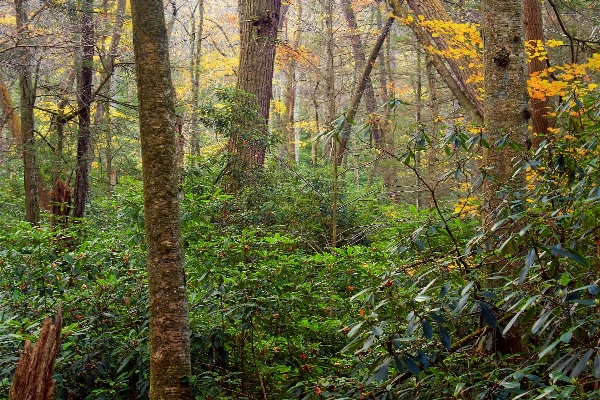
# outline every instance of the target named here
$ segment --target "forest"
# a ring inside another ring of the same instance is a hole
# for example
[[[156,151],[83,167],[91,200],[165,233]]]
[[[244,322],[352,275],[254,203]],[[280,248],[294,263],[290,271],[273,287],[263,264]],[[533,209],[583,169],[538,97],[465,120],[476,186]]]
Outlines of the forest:
[[[600,2],[593,0],[58,0],[0,0],[0,399],[215,399],[599,399],[600,389]]]

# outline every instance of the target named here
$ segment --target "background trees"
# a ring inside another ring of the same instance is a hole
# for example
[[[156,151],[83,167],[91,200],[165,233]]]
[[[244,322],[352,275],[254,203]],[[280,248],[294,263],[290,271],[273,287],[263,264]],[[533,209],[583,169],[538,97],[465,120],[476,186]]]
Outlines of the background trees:
[[[132,67],[137,63],[142,88],[157,75],[143,72],[151,58],[134,60],[132,12],[122,0],[29,3],[28,31],[19,33],[14,2],[0,3],[0,55],[2,107],[0,181],[6,189],[0,196],[0,347],[9,357],[0,359],[0,391],[13,368],[12,357],[56,302],[65,301],[65,345],[57,363],[58,398],[137,398],[162,385],[150,378],[157,336],[178,325],[180,375],[172,379],[184,393],[210,398],[381,398],[594,397],[598,376],[597,282],[598,158],[598,60],[594,2],[543,2],[538,10],[523,8],[530,41],[523,44],[520,2],[356,1],[306,1],[263,5],[248,18],[251,2],[171,0],[163,5],[173,86],[138,93]],[[53,223],[44,210],[35,229],[25,219],[22,148],[11,142],[20,136],[20,76],[24,62],[37,89],[33,110],[32,150],[38,165],[29,171],[38,187],[40,209],[67,214],[70,188],[89,172],[89,190],[77,213],[86,211],[81,224]],[[185,341],[182,251],[186,254],[190,326],[189,346]],[[163,303],[172,306],[180,325],[155,320]],[[177,127],[177,174],[174,170],[173,125]],[[155,285],[162,265],[173,269],[158,280],[170,286]],[[136,45],[158,44],[135,35]],[[77,143],[82,137],[90,138],[86,152]],[[161,137],[161,151],[147,155]],[[138,124],[161,131],[150,136]],[[158,250],[171,252],[159,262]],[[528,343],[527,358],[518,340]],[[167,61],[160,57],[151,70]],[[160,288],[171,291],[155,298]],[[164,36],[160,53],[167,54]]]

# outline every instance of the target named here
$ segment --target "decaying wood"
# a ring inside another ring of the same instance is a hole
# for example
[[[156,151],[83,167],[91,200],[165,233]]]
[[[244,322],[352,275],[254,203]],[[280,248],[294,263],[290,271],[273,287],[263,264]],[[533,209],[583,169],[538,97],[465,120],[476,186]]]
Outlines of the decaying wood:
[[[24,350],[20,358],[13,380],[9,395],[9,400],[51,400],[55,383],[52,379],[55,361],[60,345],[60,336],[62,324],[62,306],[59,306],[54,326],[50,317],[46,318],[38,339],[33,348],[30,341],[26,341]]]
[[[52,218],[53,224],[57,222],[62,224],[66,224],[71,209],[72,199],[72,193],[68,181],[63,181],[59,179],[56,180],[53,188],[50,194],[50,209],[53,219]]]

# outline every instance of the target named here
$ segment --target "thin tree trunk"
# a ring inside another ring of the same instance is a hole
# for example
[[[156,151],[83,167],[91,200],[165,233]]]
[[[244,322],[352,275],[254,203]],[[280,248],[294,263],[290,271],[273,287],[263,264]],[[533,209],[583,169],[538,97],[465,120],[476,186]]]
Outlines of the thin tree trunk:
[[[90,108],[92,96],[94,42],[93,16],[94,6],[94,0],[84,0],[82,7],[82,13],[80,18],[81,34],[81,50],[82,52],[80,73],[78,85],[78,104],[79,110],[78,121],[79,127],[77,147],[77,164],[75,190],[75,201],[74,218],[80,218],[84,217],[86,204],[89,191],[90,149],[91,143],[90,118]]]
[[[470,99],[461,87],[444,62],[440,55],[430,49],[435,45],[423,27],[414,20],[407,24],[411,29],[424,49],[428,52],[432,62],[443,81],[457,99],[460,105],[465,111],[472,123],[479,125],[483,125],[483,115],[475,104]],[[394,15],[408,22],[408,12],[402,6],[399,0],[389,0],[389,3],[392,7]]]
[[[421,53],[418,45],[417,44],[416,52],[417,56],[416,65],[416,99],[415,97],[416,105],[416,118],[417,128],[421,133],[423,128],[422,113],[423,106],[422,99],[422,72]],[[422,183],[420,179],[421,161],[421,152],[419,148],[415,148],[415,205],[419,210],[422,205],[421,195]]]
[[[366,60],[364,47],[358,33],[358,26],[354,12],[350,0],[342,0],[342,7],[346,22],[350,30],[350,40],[352,45],[355,64],[355,68],[357,77],[364,69]],[[377,112],[377,104],[374,93],[373,84],[370,75],[365,77],[364,98],[365,108],[368,115],[371,128],[371,132],[375,147],[380,147],[381,141],[381,132],[377,123],[373,123],[376,119],[375,115]],[[380,51],[377,55],[378,58]],[[377,59],[373,61],[375,63]]]
[[[106,85],[106,92],[103,103],[103,125],[106,141],[105,156],[106,168],[107,190],[109,193],[113,191],[116,183],[115,177],[116,173],[113,167],[112,136],[112,120],[110,108],[110,100],[113,96],[113,81],[112,77],[115,73],[115,63],[122,32],[124,21],[126,4],[126,0],[118,0],[117,5],[117,12],[111,44],[104,69],[106,77],[109,81]]]
[[[460,58],[446,59],[447,62],[455,78],[461,89],[475,106],[479,114],[483,115],[483,108],[484,110],[483,100],[479,94],[477,88],[474,84],[469,82],[469,78],[473,70],[472,62],[479,66],[481,59],[475,60],[464,57]],[[452,20],[439,0],[407,0],[407,3],[413,11],[415,15],[423,15],[426,21],[437,21],[450,22]],[[440,51],[446,51],[449,47],[447,42],[443,35],[428,35],[432,40]]]
[[[333,15],[334,9],[333,4],[333,0],[324,0],[324,19],[326,26],[326,52],[327,56],[326,73],[327,111],[327,124],[329,130],[333,129],[333,124],[336,117],[336,103],[335,80],[334,52],[335,42],[333,27]],[[331,159],[335,158],[336,154],[335,146],[334,143],[335,139],[333,136],[331,140],[327,145],[328,149],[324,153],[328,152]]]
[[[21,59],[23,64],[19,66],[20,106],[20,111],[22,147],[22,154],[24,170],[25,203],[26,215],[26,220],[35,226],[40,224],[40,208],[38,200],[37,176],[37,168],[34,138],[34,109],[36,98],[36,86],[33,79],[33,56],[30,48],[24,46],[21,50]],[[27,0],[16,0],[15,4],[17,29],[20,34],[29,35],[29,4]]]
[[[193,47],[196,51],[192,51],[192,95],[191,138],[191,154],[197,157],[200,153],[199,130],[198,109],[199,111],[199,94],[200,78],[202,55],[202,44],[204,28],[204,5],[203,0],[198,0],[196,5],[198,12],[198,21],[197,30],[195,22],[193,29],[195,37],[192,37],[192,42],[196,42]]]
[[[150,302],[149,308],[150,346],[150,398],[158,400],[167,399],[193,399],[190,384],[191,371],[188,308],[181,234],[178,187],[179,183],[175,131],[176,117],[169,59],[168,41],[162,0],[131,0],[133,35],[139,107],[146,241],[147,248],[146,265],[149,280]]]
[[[345,115],[345,120],[340,133],[338,150],[336,154],[336,163],[340,165],[347,151],[347,147],[351,129],[351,125],[354,121],[362,96],[365,90],[367,79],[369,77],[379,53],[387,35],[388,35],[394,20],[391,16],[387,21],[376,42],[368,58],[360,80],[354,92],[349,109],[348,110]]]
[[[544,43],[543,20],[542,16],[541,3],[539,0],[523,0],[524,10],[524,14],[525,40]],[[542,99],[531,97],[530,102],[531,112],[532,116],[531,120],[532,130],[532,144],[535,150],[547,136],[549,124],[547,113],[548,113],[548,102],[546,98]],[[542,61],[535,57],[528,62],[528,74],[530,77],[533,73],[544,71],[546,67],[545,61]]]
[[[288,157],[290,161],[296,162],[296,147],[295,120],[294,118],[296,106],[296,88],[297,84],[296,79],[296,60],[294,52],[299,49],[300,43],[302,8],[301,3],[297,2],[295,6],[296,14],[296,21],[290,50],[288,50],[288,56],[286,68],[286,82],[285,101],[286,109],[285,120],[283,124],[284,139],[288,141]]]
[[[437,82],[434,67],[428,55],[426,68],[428,80],[429,100],[431,115],[431,119],[429,123],[429,138],[432,145],[428,148],[427,157],[427,175],[430,187],[435,189],[436,185],[436,179],[437,149],[439,124],[438,120],[439,116],[439,107],[437,95]],[[428,206],[430,209],[434,207],[434,197],[435,193],[429,193],[428,200]]]

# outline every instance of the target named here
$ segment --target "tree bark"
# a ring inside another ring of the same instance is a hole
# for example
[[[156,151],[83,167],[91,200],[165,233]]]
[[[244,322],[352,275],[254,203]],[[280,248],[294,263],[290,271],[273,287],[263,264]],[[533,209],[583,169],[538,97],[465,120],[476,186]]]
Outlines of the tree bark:
[[[81,49],[82,53],[80,74],[78,84],[78,105],[79,109],[78,122],[77,161],[74,208],[74,218],[83,218],[85,213],[85,207],[89,191],[90,147],[91,143],[90,118],[90,109],[92,96],[94,42],[93,16],[94,6],[94,0],[85,0],[82,5],[82,13],[80,18],[81,34]]]
[[[62,325],[62,306],[60,306],[53,326],[51,318],[47,317],[43,325],[37,341],[32,349],[29,339],[25,343],[25,347],[18,363],[8,396],[8,400],[51,400],[53,395],[55,383],[53,379],[54,364],[60,347],[60,337]]]
[[[285,99],[286,109],[285,120],[283,124],[284,140],[288,141],[288,157],[290,161],[295,162],[297,158],[296,149],[295,118],[294,120],[296,101],[296,57],[294,53],[300,47],[300,38],[302,22],[302,6],[300,2],[297,2],[294,8],[296,12],[296,21],[293,33],[291,47],[288,51],[288,56],[286,68],[286,80]]]
[[[323,9],[326,34],[326,70],[325,74],[326,86],[327,111],[325,124],[328,130],[332,130],[334,121],[337,115],[337,110],[335,84],[335,76],[334,53],[335,41],[333,27],[333,17],[334,7],[333,0],[322,0],[321,2]],[[336,158],[336,151],[335,138],[332,137],[330,141],[325,144],[323,155],[329,154],[330,159]]]
[[[542,16],[541,3],[539,0],[523,0],[524,12],[525,40],[544,43],[543,20]],[[532,143],[535,150],[539,145],[547,136],[549,124],[547,113],[548,113],[548,103],[547,99],[541,99],[530,97],[532,135]],[[530,77],[533,73],[545,71],[546,67],[545,61],[542,61],[535,57],[528,62],[528,74]]]
[[[524,147],[527,147],[528,100],[526,82],[526,66],[524,46],[523,5],[521,0],[507,0],[500,2],[496,0],[484,0],[482,6],[484,46],[485,108],[485,130],[487,141],[491,147],[484,149],[484,165],[487,175],[484,186],[484,203],[488,217],[485,221],[493,220],[493,214],[502,202],[501,191],[507,184],[509,188],[523,187],[525,183],[525,176],[523,172],[513,177],[513,164],[523,155],[507,146],[498,149],[498,142],[505,136]]]
[[[22,47],[20,56],[23,64],[19,66],[20,108],[22,157],[24,169],[25,204],[26,214],[26,221],[35,226],[39,225],[40,219],[40,208],[38,198],[37,175],[37,167],[34,136],[34,109],[36,98],[36,86],[33,79],[33,56],[30,47]],[[29,4],[27,0],[16,0],[15,4],[17,29],[20,34],[27,35],[29,28]]]
[[[198,22],[197,29],[194,21],[192,42],[196,44],[191,45],[193,50],[192,53],[192,100],[191,133],[191,154],[197,157],[200,153],[199,130],[198,109],[199,111],[199,94],[200,78],[202,55],[202,45],[204,30],[204,5],[203,0],[198,0],[196,5],[198,12]]]
[[[0,72],[0,92],[1,104],[3,113],[5,120],[8,120],[8,124],[9,130],[12,136],[13,144],[22,143],[21,132],[21,122],[19,117],[17,113],[11,97],[3,75]]]
[[[422,83],[422,71],[421,50],[417,44],[416,49],[417,61],[416,68],[416,80],[415,84],[416,88],[416,96],[415,100],[416,110],[416,122],[419,133],[422,133],[424,128],[422,114],[423,114]],[[421,189],[422,191],[421,173],[421,150],[415,146],[415,205],[419,210],[422,206],[422,196]]]
[[[133,35],[139,108],[145,219],[145,233],[147,249],[146,266],[148,272],[150,296],[150,399],[192,399],[189,379],[191,371],[188,309],[183,255],[182,251],[178,188],[179,181],[176,156],[174,92],[171,79],[167,34],[162,0],[131,0]]]
[[[268,123],[270,103],[272,96],[272,84],[276,43],[280,14],[281,0],[239,0],[240,38],[240,57],[238,75],[237,88],[255,96],[260,118],[264,123],[258,138],[245,138],[243,132],[232,132],[229,145],[230,165],[229,175],[233,180],[231,189],[235,190],[241,184],[240,179],[247,181],[253,181],[254,174],[260,170],[264,163],[268,130]]]
[[[430,57],[427,57],[427,63],[426,68],[428,80],[429,100],[431,115],[431,119],[429,123],[429,136],[431,144],[427,151],[427,175],[430,187],[435,191],[436,186],[436,176],[437,150],[436,145],[438,142],[439,128],[439,124],[438,120],[439,116],[439,107],[437,95],[437,82],[433,65],[430,60]],[[428,206],[431,210],[434,206],[434,200],[435,193],[428,193]]]

